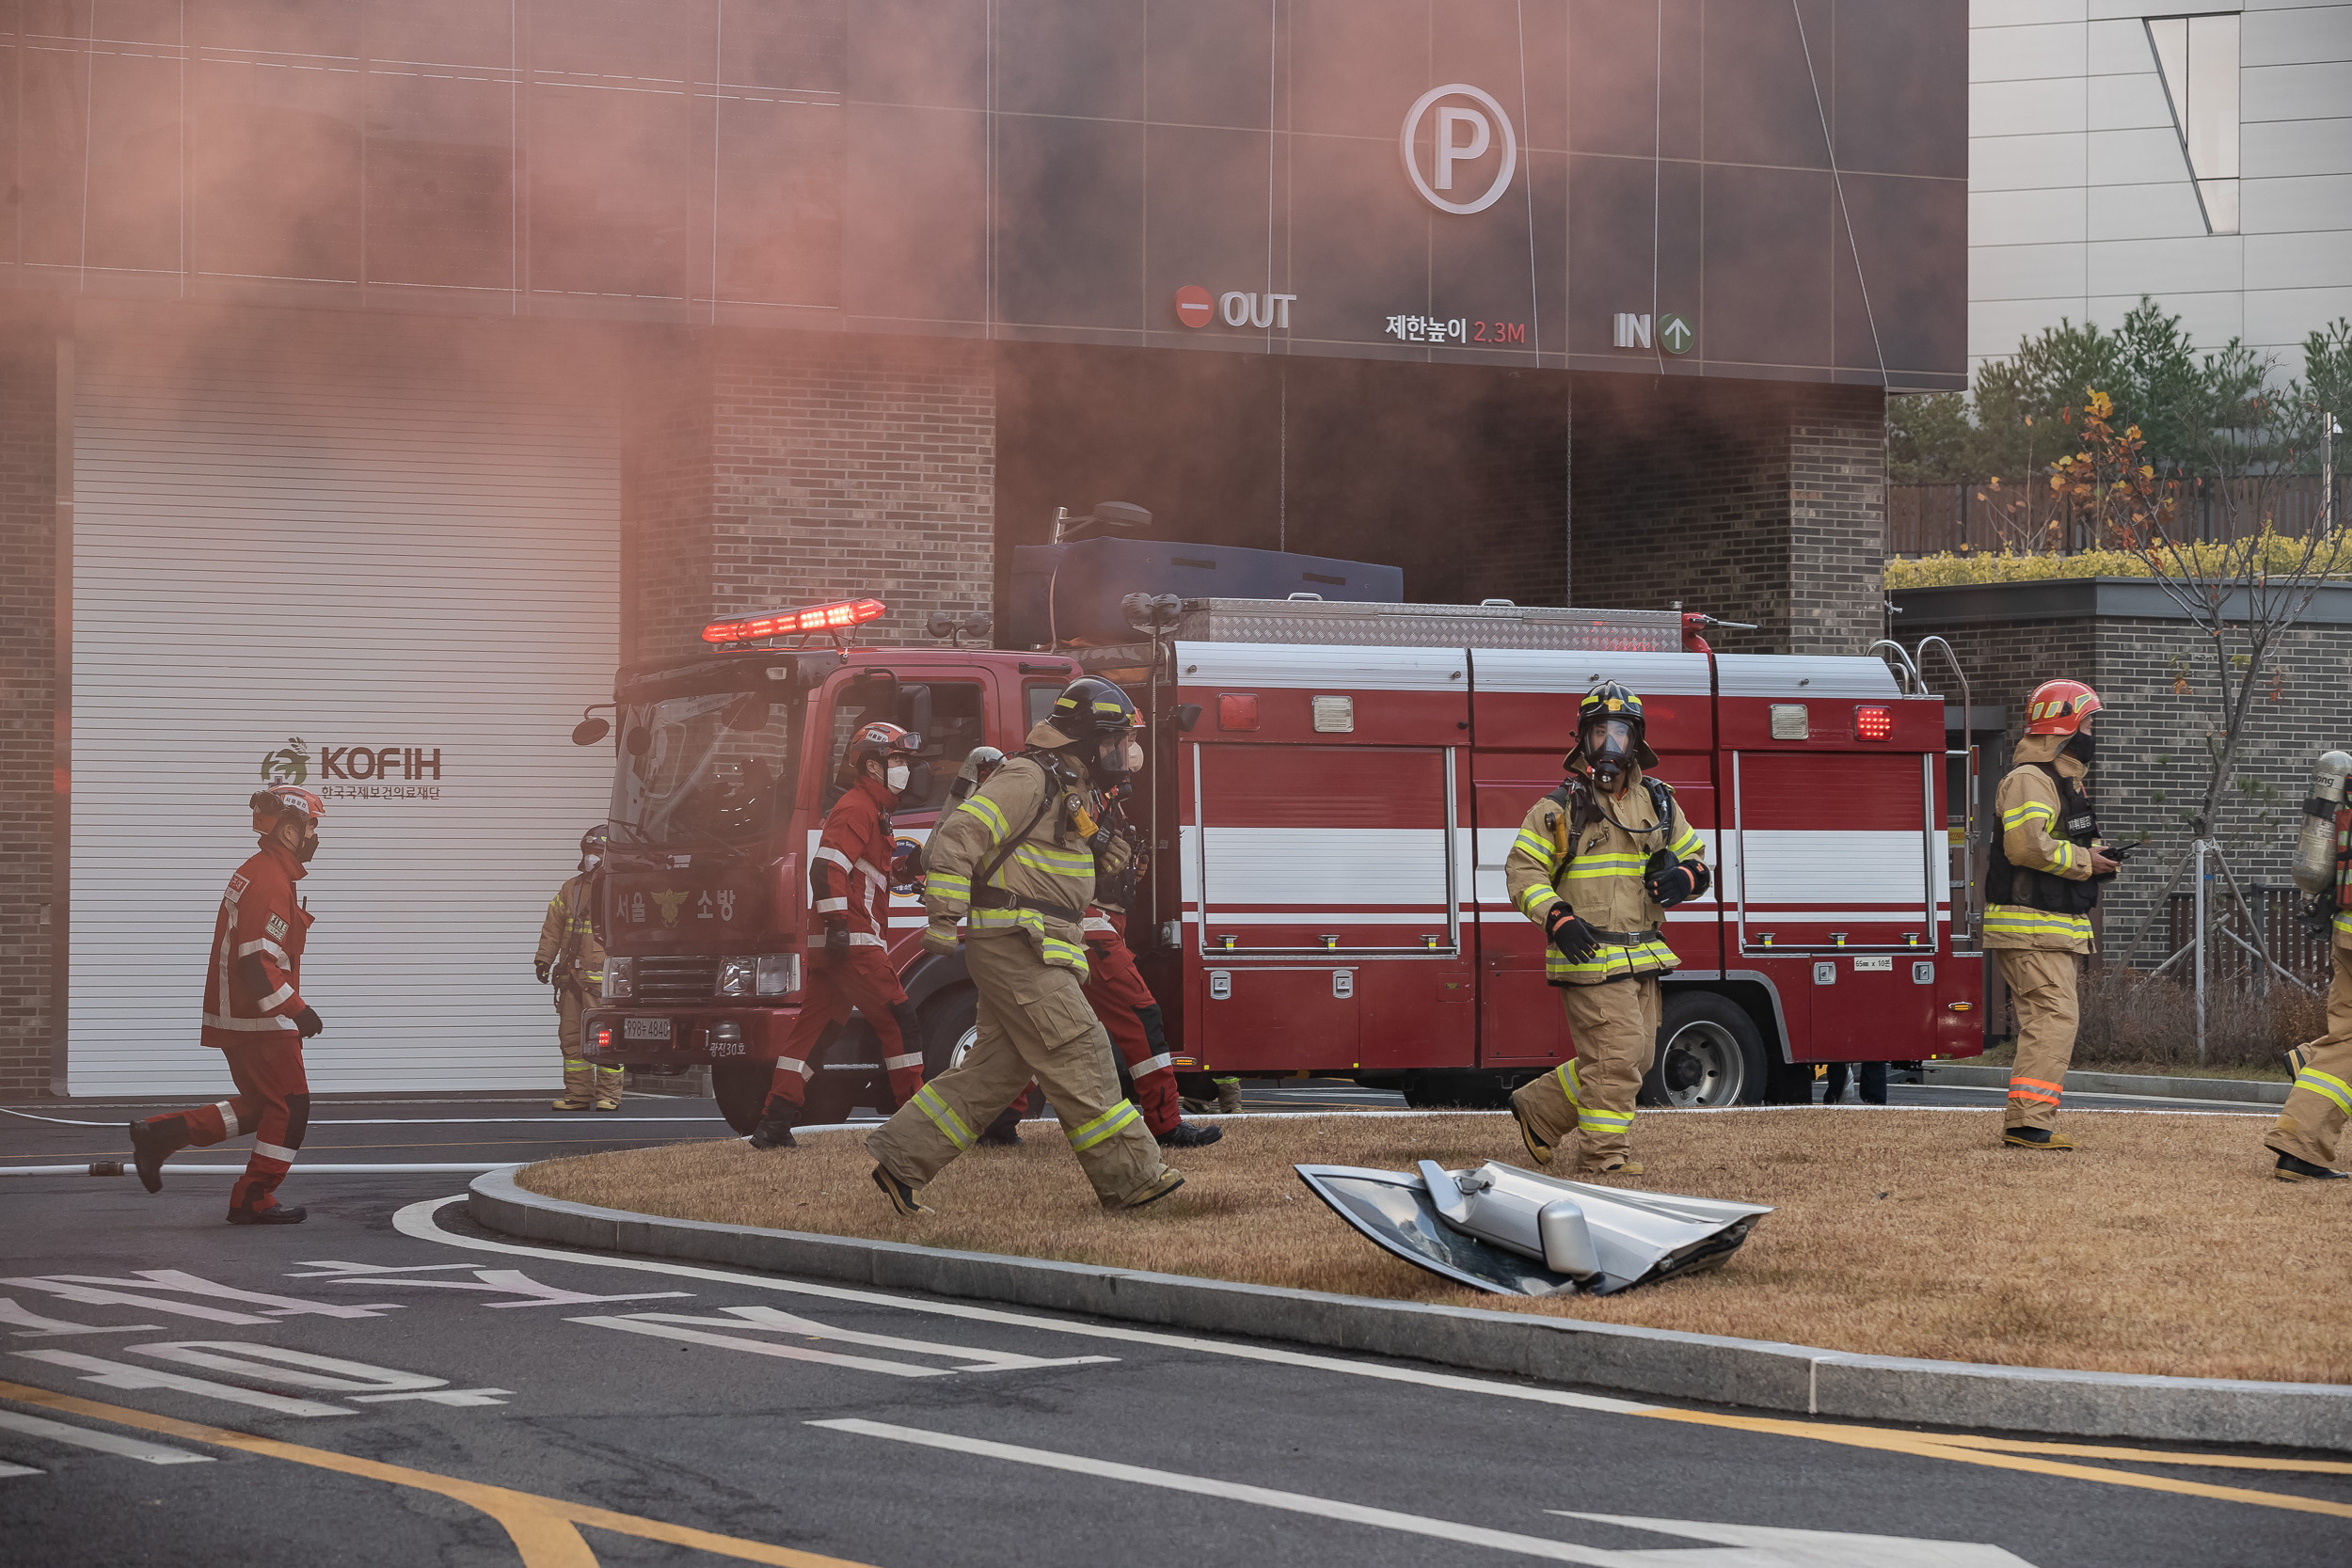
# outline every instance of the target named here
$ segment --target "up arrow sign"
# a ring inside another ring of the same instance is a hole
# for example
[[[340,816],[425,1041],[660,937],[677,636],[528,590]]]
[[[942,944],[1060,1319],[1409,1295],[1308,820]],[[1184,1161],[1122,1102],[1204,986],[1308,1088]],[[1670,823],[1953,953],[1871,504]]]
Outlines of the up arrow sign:
[[[1680,356],[1688,352],[1694,342],[1694,331],[1685,318],[1669,312],[1661,316],[1658,326],[1658,340],[1662,349],[1668,354]]]

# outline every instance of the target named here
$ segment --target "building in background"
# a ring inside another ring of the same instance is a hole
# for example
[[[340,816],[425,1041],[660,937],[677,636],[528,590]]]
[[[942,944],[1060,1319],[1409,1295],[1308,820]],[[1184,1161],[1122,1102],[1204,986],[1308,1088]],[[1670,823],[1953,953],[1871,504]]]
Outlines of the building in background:
[[[2113,328],[2144,293],[2163,304],[2201,349],[2237,338],[2298,374],[2305,335],[2352,312],[2352,0],[2251,0],[2165,11],[2151,0],[1973,0],[1970,8],[1969,362],[2013,354],[2021,339],[2065,319]]]
[[[882,640],[915,640],[928,610],[986,609],[1057,507],[1120,498],[1152,509],[1160,537],[1294,549],[1401,565],[1408,598],[1699,608],[1761,626],[1735,647],[1857,653],[1880,628],[1885,393],[1963,384],[1967,14],[1961,0],[1783,6],[1673,0],[563,0],[457,8],[390,0],[217,0],[202,6],[26,7],[6,17],[0,122],[16,173],[0,218],[0,572],[9,676],[0,699],[0,1093],[193,1090],[219,1074],[193,1041],[203,937],[254,786],[279,774],[330,786],[307,988],[328,1022],[308,1053],[321,1089],[506,1087],[544,1077],[545,999],[527,964],[541,901],[603,803],[605,758],[564,742],[620,659],[673,657],[717,614],[857,594],[888,600]]]

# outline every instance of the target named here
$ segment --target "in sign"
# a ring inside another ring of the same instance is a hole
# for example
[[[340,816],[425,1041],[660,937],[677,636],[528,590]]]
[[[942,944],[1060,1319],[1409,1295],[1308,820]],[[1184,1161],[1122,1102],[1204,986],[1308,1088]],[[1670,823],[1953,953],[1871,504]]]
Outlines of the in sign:
[[[1187,327],[1196,329],[1206,325],[1213,317],[1215,308],[1212,297],[1207,290],[1197,285],[1187,285],[1178,290],[1174,297],[1174,309],[1181,323]]]
[[[1652,317],[1647,313],[1617,312],[1613,318],[1613,345],[1618,348],[1629,348],[1645,351],[1650,350],[1652,339]]]
[[[1508,187],[1516,169],[1518,150],[1515,132],[1500,103],[1485,90],[1467,84],[1454,84],[1431,88],[1413,103],[1404,121],[1399,144],[1407,175],[1422,197],[1443,212],[1470,215],[1491,207]],[[1456,200],[1451,195],[1456,188],[1456,165],[1476,161],[1500,147],[1499,166],[1486,191],[1468,200]],[[1436,109],[1430,173],[1424,174],[1417,156],[1416,140],[1422,122]]]

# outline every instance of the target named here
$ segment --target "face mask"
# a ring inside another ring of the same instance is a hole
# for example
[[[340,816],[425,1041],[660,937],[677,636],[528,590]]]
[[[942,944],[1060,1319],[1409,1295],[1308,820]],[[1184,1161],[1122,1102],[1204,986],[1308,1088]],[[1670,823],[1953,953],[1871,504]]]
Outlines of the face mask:
[[[313,832],[294,852],[298,863],[307,863],[312,860],[318,850],[320,842],[319,836]]]
[[[599,863],[601,857],[594,854],[588,854],[583,856],[580,863],[580,869],[583,874],[594,872]]]
[[[2093,762],[2095,744],[2091,731],[2081,730],[2070,737],[2062,749],[2066,752],[2088,766]]]
[[[1138,742],[1131,740],[1127,743],[1124,755],[1126,771],[1132,774],[1140,772],[1144,762],[1143,750]]]
[[[1611,720],[1588,729],[1583,738],[1586,757],[1596,780],[1606,789],[1613,789],[1629,771],[1632,761],[1632,730],[1630,724],[1621,720]]]
[[[911,768],[906,764],[894,764],[887,768],[885,775],[885,785],[894,793],[903,791],[907,786],[911,778]]]

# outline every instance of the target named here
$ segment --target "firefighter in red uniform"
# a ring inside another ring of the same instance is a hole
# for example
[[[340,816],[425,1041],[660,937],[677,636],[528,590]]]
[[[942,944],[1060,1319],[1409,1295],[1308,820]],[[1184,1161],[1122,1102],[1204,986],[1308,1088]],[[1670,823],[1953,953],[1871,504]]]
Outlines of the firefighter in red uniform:
[[[1083,926],[1089,965],[1082,992],[1107,1033],[1130,1078],[1134,1098],[1157,1143],[1166,1148],[1195,1148],[1221,1140],[1222,1130],[1182,1123],[1174,1057],[1166,1044],[1161,1009],[1139,972],[1125,940],[1126,912],[1135,899],[1144,854],[1138,834],[1125,816],[1124,802],[1144,762],[1140,742],[1131,737],[1128,743],[1127,781],[1106,796],[1103,821],[1130,843],[1133,858],[1117,876],[1097,877],[1094,903],[1088,909]]]
[[[806,1082],[854,1007],[875,1032],[893,1094],[900,1105],[924,1083],[919,1023],[886,953],[887,910],[894,858],[893,827],[888,812],[911,779],[911,758],[920,750],[920,737],[893,723],[872,722],[860,727],[845,754],[844,770],[851,783],[829,814],[811,864],[812,911],[822,925],[822,962],[812,941],[810,970],[798,1019],[779,1058],[762,1118],[748,1139],[755,1149],[795,1147],[791,1131],[804,1104]]]
[[[215,922],[204,994],[201,1042],[222,1052],[237,1091],[230,1100],[129,1123],[137,1174],[149,1192],[160,1192],[162,1163],[179,1148],[210,1146],[249,1132],[256,1141],[246,1170],[231,1188],[228,1222],[247,1225],[296,1224],[308,1211],[278,1203],[274,1194],[303,1141],[310,1106],[300,1042],[324,1029],[318,1015],[300,996],[298,972],[311,917],[294,890],[318,847],[323,800],[310,790],[282,784],[256,794],[249,801],[261,847],[229,880]]]

